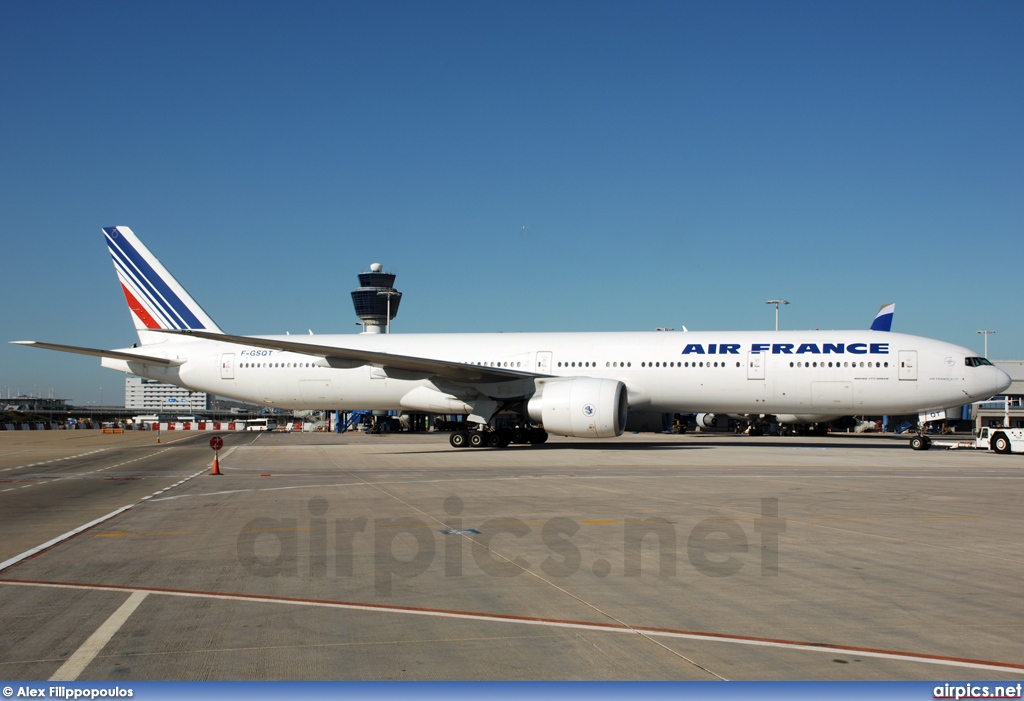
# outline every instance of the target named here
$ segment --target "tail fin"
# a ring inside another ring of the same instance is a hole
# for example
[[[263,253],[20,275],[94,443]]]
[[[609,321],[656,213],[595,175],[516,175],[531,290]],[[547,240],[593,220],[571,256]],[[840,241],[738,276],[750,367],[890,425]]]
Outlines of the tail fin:
[[[149,329],[191,329],[204,330],[215,333],[223,333],[210,317],[128,227],[103,227],[108,249],[113,259],[114,266],[141,341],[145,344],[152,337],[161,334],[146,334]]]
[[[890,331],[893,319],[896,303],[890,303],[882,305],[869,329],[876,331]]]

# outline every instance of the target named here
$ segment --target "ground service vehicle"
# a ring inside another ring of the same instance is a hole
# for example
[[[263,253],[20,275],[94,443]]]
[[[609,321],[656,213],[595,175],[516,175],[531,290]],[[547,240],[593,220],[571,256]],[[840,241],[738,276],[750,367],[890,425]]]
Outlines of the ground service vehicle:
[[[989,449],[1000,454],[1013,453],[1024,453],[1024,428],[983,427],[976,441],[976,447],[980,449]]]
[[[947,449],[962,449],[969,448],[987,450],[1002,454],[1013,453],[1024,453],[1024,428],[983,427],[978,435],[971,440],[952,441],[948,440],[933,440],[923,435],[915,435],[909,443],[914,450],[927,450],[931,447],[939,447]]]

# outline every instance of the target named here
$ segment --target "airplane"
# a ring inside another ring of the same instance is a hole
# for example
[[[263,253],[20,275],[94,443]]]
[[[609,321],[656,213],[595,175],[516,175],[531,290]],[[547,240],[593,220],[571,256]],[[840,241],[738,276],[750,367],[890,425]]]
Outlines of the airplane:
[[[409,334],[232,335],[224,332],[127,226],[102,228],[139,340],[133,347],[108,350],[32,341],[12,342],[21,345],[100,357],[103,367],[229,398],[285,409],[392,410],[465,415],[473,429],[452,432],[452,447],[505,447],[511,442],[543,443],[550,434],[586,438],[614,438],[652,414],[710,412],[722,414],[804,415],[895,414],[919,413],[986,399],[1010,387],[1010,376],[967,348],[932,339],[877,330],[801,331],[625,332]],[[498,415],[510,416],[516,429],[494,427]]]

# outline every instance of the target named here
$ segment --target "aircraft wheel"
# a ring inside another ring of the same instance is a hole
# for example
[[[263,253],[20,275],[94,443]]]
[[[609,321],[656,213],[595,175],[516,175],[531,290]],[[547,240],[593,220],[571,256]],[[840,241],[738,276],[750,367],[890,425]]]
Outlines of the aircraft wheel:
[[[515,428],[511,430],[510,437],[510,443],[527,443],[528,432],[521,428]]]
[[[1001,433],[998,433],[993,437],[991,445],[994,452],[1001,454],[1008,454],[1011,450],[1010,442],[1006,435]]]
[[[547,432],[539,428],[530,430],[528,441],[535,446],[546,442],[548,438]]]
[[[913,450],[928,450],[930,447],[930,441],[926,436],[917,435],[910,439],[910,445]]]
[[[474,448],[479,448],[487,446],[487,434],[481,431],[474,431],[469,434],[469,445]]]
[[[455,431],[450,436],[450,443],[452,447],[459,448],[467,447],[468,441],[468,435],[463,431]]]
[[[508,447],[512,441],[512,430],[505,428],[501,428],[496,431],[498,438],[498,447],[503,448]]]

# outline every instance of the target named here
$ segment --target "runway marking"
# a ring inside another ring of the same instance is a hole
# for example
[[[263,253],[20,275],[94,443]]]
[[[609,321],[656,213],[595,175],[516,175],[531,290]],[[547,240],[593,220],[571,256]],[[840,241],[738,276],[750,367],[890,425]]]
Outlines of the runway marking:
[[[1,572],[58,544],[73,537],[78,534],[108,520],[133,507],[135,505],[129,505],[120,508],[106,515],[94,520],[31,549],[0,563],[0,572]]]
[[[855,654],[866,657],[953,667],[985,670],[1024,675],[1024,664],[1013,663],[865,647],[685,630],[626,625],[622,623],[606,623],[464,611],[302,598],[200,591],[179,589],[49,581],[0,579],[0,585],[103,591],[118,591],[178,597],[253,603],[261,603],[409,615],[562,628],[600,632],[632,634],[659,638],[680,639],[837,654]]]
[[[21,469],[50,464],[56,462],[84,457],[108,450],[108,448],[101,448],[98,449],[75,455],[38,462],[20,466],[9,467],[0,469],[0,472],[5,472],[11,470]],[[21,453],[25,451],[17,451]]]
[[[75,681],[88,665],[101,651],[148,595],[146,591],[134,591],[128,598],[67,660],[50,678],[49,681]]]
[[[809,517],[808,521],[857,521],[862,522],[874,520],[874,517]]]
[[[132,508],[185,483],[192,479],[209,471],[210,467],[206,466],[201,470],[163,489],[141,498],[138,502],[120,508],[106,515],[92,521],[31,549],[0,563],[0,573],[57,545]],[[231,454],[236,448],[232,447],[225,451],[225,458]]]
[[[459,475],[448,478],[396,481],[384,481],[334,482],[274,487],[256,487],[201,493],[186,494],[167,497],[160,500],[222,496],[244,493],[309,489],[318,490],[326,488],[349,487],[373,487],[399,485],[465,482],[510,481],[522,481],[514,477],[464,477]],[[977,480],[977,475],[954,476],[938,475],[890,475],[870,475],[874,479],[920,479]],[[641,475],[624,473],[620,475],[587,475],[574,478],[580,480],[614,480],[665,479],[665,475]],[[862,480],[864,476],[859,474],[847,475],[825,474],[798,475],[803,478],[846,479]],[[995,475],[986,475],[985,480],[1012,480],[1017,481],[1024,478],[1023,474],[1019,476]],[[722,474],[715,477],[719,479],[750,479],[750,474]],[[758,472],[756,477],[794,477],[793,473],[770,473]],[[249,475],[234,472],[237,477],[255,476],[254,472]],[[295,476],[288,473],[283,476]]]
[[[69,479],[81,478],[85,476],[109,470],[158,455],[172,448],[163,448],[161,450],[130,460],[85,472],[78,473],[50,479],[37,479],[33,484],[50,484]],[[57,460],[38,463],[38,465],[44,465]],[[91,453],[86,453],[81,455],[87,455],[107,449],[102,449]],[[12,487],[4,490],[0,490],[0,492],[11,491]],[[69,458],[62,458],[58,460],[71,459]],[[80,455],[70,457],[82,457]],[[33,467],[31,465],[24,467]]]

